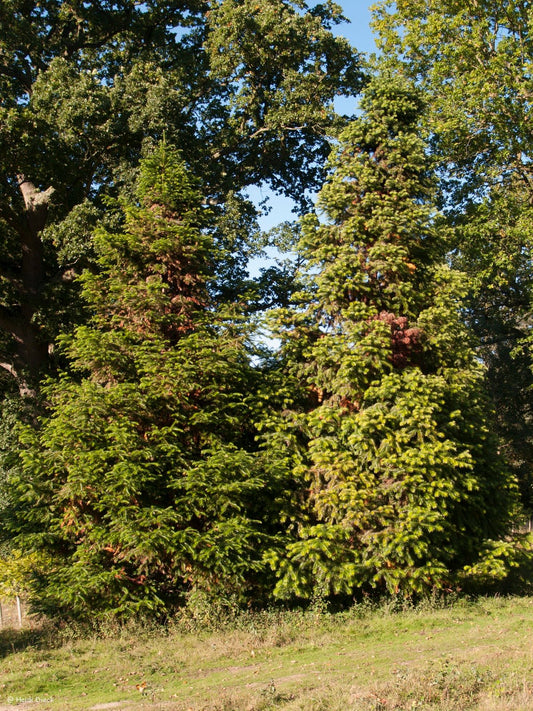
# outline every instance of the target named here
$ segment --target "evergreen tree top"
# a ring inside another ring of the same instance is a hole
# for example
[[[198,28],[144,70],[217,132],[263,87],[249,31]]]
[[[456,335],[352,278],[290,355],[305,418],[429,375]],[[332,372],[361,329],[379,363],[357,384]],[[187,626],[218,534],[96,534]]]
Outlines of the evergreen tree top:
[[[141,162],[141,169],[137,184],[136,193],[142,204],[150,208],[156,205],[178,214],[182,220],[192,212],[194,218],[198,220],[198,212],[203,200],[200,187],[200,180],[188,169],[179,152],[176,148],[162,141],[151,154]]]

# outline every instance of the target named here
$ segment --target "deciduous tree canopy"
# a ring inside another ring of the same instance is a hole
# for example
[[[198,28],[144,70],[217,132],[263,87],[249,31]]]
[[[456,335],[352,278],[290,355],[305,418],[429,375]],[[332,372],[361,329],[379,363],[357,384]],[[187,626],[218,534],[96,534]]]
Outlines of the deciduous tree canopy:
[[[331,103],[337,93],[355,93],[362,82],[358,59],[345,39],[332,37],[329,27],[342,19],[339,8],[330,2],[309,10],[303,3],[278,0],[258,3],[229,0],[173,2],[24,2],[0,2],[0,100],[0,157],[3,181],[0,187],[0,219],[2,223],[1,316],[3,372],[15,377],[22,392],[28,393],[46,369],[50,345],[60,329],[79,319],[72,303],[71,276],[91,253],[91,232],[102,207],[102,196],[129,186],[142,150],[163,137],[185,152],[187,163],[204,178],[205,200],[224,202],[229,192],[238,193],[244,186],[265,182],[303,201],[317,183],[328,148],[327,133],[339,122]]]

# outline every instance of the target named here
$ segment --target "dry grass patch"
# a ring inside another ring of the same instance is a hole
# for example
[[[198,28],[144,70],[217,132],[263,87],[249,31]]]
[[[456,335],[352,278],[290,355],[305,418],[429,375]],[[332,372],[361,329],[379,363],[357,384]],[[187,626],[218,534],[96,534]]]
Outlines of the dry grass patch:
[[[29,706],[37,711],[78,711],[105,707],[136,711],[141,708],[180,711],[380,711],[398,710],[483,711],[533,709],[533,651],[529,640],[533,622],[533,598],[483,599],[476,602],[460,601],[448,607],[422,607],[400,610],[390,605],[374,609],[359,607],[336,615],[318,611],[273,612],[240,616],[214,629],[180,620],[163,630],[133,627],[81,637],[64,632],[59,636],[13,633],[10,640],[0,638],[2,684],[0,690],[0,709],[11,698],[52,699]]]

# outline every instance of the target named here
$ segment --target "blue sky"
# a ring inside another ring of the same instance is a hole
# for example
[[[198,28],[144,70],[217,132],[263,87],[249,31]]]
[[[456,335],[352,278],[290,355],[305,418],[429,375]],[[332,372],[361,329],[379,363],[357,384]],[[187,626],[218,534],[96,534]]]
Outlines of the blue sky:
[[[369,53],[375,51],[375,47],[369,25],[371,18],[370,12],[366,3],[362,3],[357,0],[346,0],[339,3],[343,9],[343,15],[350,20],[350,24],[344,24],[336,28],[336,34],[341,34],[348,38],[354,47],[362,52]]]

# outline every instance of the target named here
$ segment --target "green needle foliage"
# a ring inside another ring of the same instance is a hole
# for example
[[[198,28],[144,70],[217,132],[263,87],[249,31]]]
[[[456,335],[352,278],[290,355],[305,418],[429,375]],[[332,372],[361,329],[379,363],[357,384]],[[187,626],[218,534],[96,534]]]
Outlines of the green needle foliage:
[[[228,309],[223,313],[208,300],[209,258],[213,245],[207,229],[214,216],[203,206],[199,186],[175,151],[164,145],[142,163],[136,201],[124,207],[124,227],[115,232],[101,229],[94,235],[98,271],[83,273],[83,296],[93,316],[88,324],[62,340],[75,375],[66,374],[45,388],[50,408],[39,429],[27,428],[22,432],[23,464],[21,476],[13,476],[15,531],[23,549],[38,552],[48,563],[34,578],[32,591],[35,606],[56,615],[79,616],[111,613],[124,617],[136,614],[162,614],[194,592],[210,595],[247,595],[262,569],[262,552],[269,540],[269,527],[259,521],[259,494],[271,496],[255,452],[253,422],[257,417],[257,387],[246,349],[247,331]]]
[[[308,392],[307,407],[289,409],[279,417],[273,442],[285,440],[284,460],[301,484],[301,509],[297,534],[284,555],[272,554],[270,560],[279,573],[278,596],[309,596],[316,592],[350,594],[360,587],[416,594],[447,587],[470,575],[504,576],[510,545],[505,541],[516,496],[513,478],[507,473],[488,423],[481,370],[468,343],[468,336],[459,315],[460,275],[442,265],[446,239],[433,204],[434,186],[425,145],[420,136],[421,96],[406,82],[386,73],[371,82],[362,101],[364,116],[344,130],[331,162],[332,174],[318,198],[325,220],[311,214],[305,218],[299,247],[308,275],[309,288],[300,295],[300,309],[278,313],[287,370]]]
[[[430,132],[432,151],[438,160],[442,186],[440,199],[455,230],[452,248],[455,264],[469,276],[469,294],[466,302],[468,325],[479,340],[478,354],[487,367],[487,385],[497,416],[497,427],[509,463],[520,480],[522,501],[530,513],[533,509],[533,438],[530,430],[533,416],[533,357],[531,342],[533,280],[531,266],[532,239],[533,149],[530,126],[532,87],[531,77],[533,17],[527,0],[456,2],[452,0],[403,0],[399,2],[380,0],[374,7],[374,28],[387,65],[401,66],[401,71],[416,79],[427,97],[428,109],[425,119]]]

